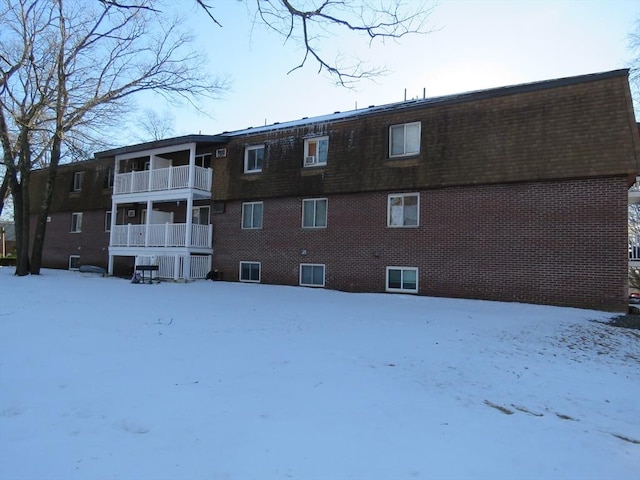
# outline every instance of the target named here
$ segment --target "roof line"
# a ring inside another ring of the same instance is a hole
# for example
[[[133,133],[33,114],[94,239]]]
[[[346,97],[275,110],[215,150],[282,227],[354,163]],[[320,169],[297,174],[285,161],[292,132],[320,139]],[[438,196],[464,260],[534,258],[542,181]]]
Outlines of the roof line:
[[[538,81],[521,84],[505,86],[428,98],[407,100],[399,102],[329,114],[276,123],[269,125],[254,127],[233,131],[226,131],[221,134],[229,137],[246,135],[286,129],[323,122],[344,120],[391,110],[416,108],[428,105],[435,106],[473,101],[566,86],[597,81],[620,76],[628,76],[630,69],[619,69],[605,72],[586,74],[577,76]]]
[[[132,153],[138,151],[150,150],[164,147],[192,143],[225,143],[229,140],[226,136],[218,135],[211,135],[191,134],[147,142],[128,146],[120,147],[108,150],[97,152],[93,155],[97,158],[114,156],[126,153]]]

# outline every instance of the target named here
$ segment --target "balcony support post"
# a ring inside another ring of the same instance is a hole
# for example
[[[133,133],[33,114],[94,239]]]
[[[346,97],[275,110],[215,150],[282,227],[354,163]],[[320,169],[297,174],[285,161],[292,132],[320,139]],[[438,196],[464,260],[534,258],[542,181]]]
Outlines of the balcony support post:
[[[151,200],[147,200],[147,210],[145,222],[145,247],[149,247],[149,242],[150,228],[149,228],[151,220],[152,212],[153,205]]]
[[[188,189],[194,189],[195,169],[195,164],[196,144],[192,142],[189,146],[189,161],[188,184]]]

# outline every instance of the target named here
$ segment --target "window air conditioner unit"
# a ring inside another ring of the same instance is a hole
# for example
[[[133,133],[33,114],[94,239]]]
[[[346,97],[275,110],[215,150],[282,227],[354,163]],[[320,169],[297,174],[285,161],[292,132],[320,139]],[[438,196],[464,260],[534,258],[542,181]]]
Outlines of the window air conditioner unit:
[[[129,209],[127,212],[127,216],[130,218],[134,217],[136,216],[136,212],[135,209]]]
[[[216,158],[223,158],[227,156],[227,149],[225,148],[218,148],[220,149],[216,149]]]
[[[306,156],[304,160],[304,165],[307,166],[314,165],[317,163],[316,156]]]

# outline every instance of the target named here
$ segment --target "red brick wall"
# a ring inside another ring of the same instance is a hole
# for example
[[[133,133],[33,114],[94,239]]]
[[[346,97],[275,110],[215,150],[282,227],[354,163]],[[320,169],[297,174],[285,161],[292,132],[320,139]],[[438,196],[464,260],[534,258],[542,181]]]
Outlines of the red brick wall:
[[[329,195],[327,228],[312,230],[301,229],[302,197],[265,199],[263,225],[261,230],[241,230],[241,202],[227,202],[225,212],[214,216],[214,267],[223,273],[225,280],[238,280],[239,261],[256,261],[262,264],[261,283],[298,285],[300,263],[326,264],[326,287],[339,290],[381,292],[385,290],[385,266],[419,267],[419,294],[427,295],[552,304],[624,311],[626,305],[627,237],[627,187],[625,178],[612,178],[448,188],[421,191],[420,196],[420,226],[416,228],[387,228],[387,192]]]
[[[72,212],[51,213],[51,220],[47,225],[43,253],[43,268],[68,268],[70,255],[80,255],[80,264],[101,266],[107,269],[108,255],[109,232],[104,232],[105,210],[82,211],[82,233],[71,233],[71,218]],[[35,230],[35,216],[31,217],[31,232]]]

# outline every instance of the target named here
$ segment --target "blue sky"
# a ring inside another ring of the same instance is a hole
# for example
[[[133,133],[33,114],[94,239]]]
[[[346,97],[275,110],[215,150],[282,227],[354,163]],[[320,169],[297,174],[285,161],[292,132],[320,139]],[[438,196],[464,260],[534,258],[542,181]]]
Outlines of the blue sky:
[[[343,38],[328,39],[325,51],[330,59],[338,52],[362,58],[371,65],[385,67],[390,73],[373,81],[363,80],[352,90],[336,86],[311,63],[302,69],[286,74],[301,61],[301,53],[294,44],[284,43],[280,37],[258,25],[254,26],[244,3],[228,0],[213,2],[216,17],[224,27],[218,27],[199,11],[193,11],[191,0],[179,0],[187,15],[188,24],[196,35],[197,46],[207,53],[210,62],[202,67],[207,75],[228,75],[232,86],[221,99],[202,103],[210,118],[189,107],[170,109],[175,119],[175,135],[194,133],[212,134],[352,109],[401,101],[405,97],[422,97],[425,88],[427,97],[625,68],[631,58],[628,37],[640,15],[640,0],[588,1],[579,0],[557,1],[493,1],[441,0],[430,17],[432,33],[385,44],[377,43],[368,49],[366,42]],[[157,101],[140,103],[142,107],[164,108]]]

